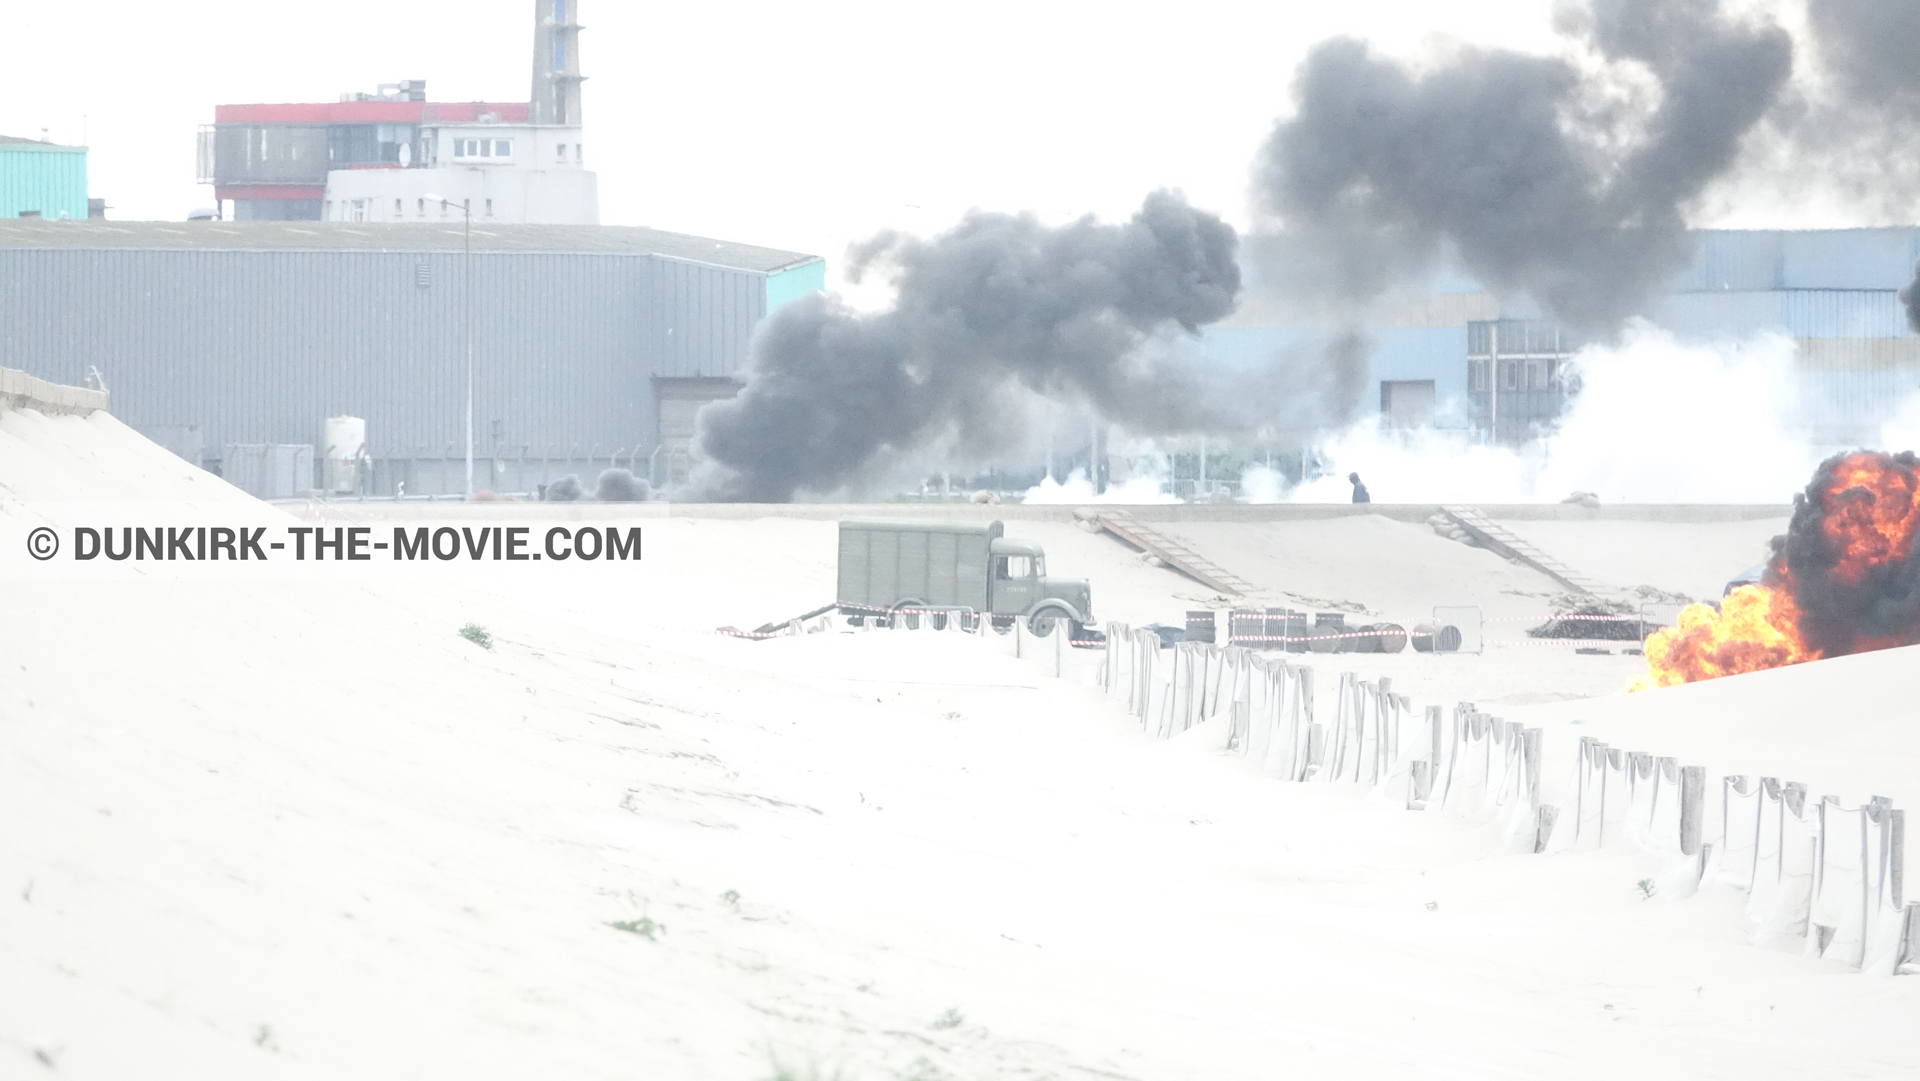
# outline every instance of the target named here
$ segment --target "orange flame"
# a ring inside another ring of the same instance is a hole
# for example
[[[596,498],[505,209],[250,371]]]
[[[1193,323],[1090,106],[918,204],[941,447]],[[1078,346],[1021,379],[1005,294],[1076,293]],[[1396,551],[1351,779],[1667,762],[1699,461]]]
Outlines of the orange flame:
[[[1857,626],[1860,597],[1874,597],[1911,557],[1920,527],[1920,475],[1911,456],[1861,451],[1825,463],[1797,506],[1790,536],[1776,540],[1776,552],[1762,585],[1737,588],[1723,600],[1718,613],[1710,605],[1691,605],[1680,614],[1677,627],[1662,629],[1647,639],[1645,651],[1649,672],[1630,689],[1666,686],[1783,666],[1821,658],[1903,645],[1920,639],[1920,626],[1882,626],[1879,635]],[[1820,616],[1810,631],[1803,612],[1809,609]],[[1795,577],[1795,570],[1808,576],[1805,591]],[[1809,645],[1810,635],[1825,648]]]
[[[1821,654],[1808,648],[1799,636],[1799,609],[1788,591],[1761,585],[1738,587],[1723,600],[1720,612],[1705,604],[1692,604],[1681,611],[1677,626],[1656,631],[1644,644],[1649,674],[1632,689],[1667,686],[1772,668],[1817,659]]]
[[[1916,529],[1920,522],[1920,488],[1911,472],[1886,468],[1883,455],[1856,453],[1843,458],[1834,471],[1834,479],[1821,491],[1821,532],[1838,557],[1830,576],[1848,584],[1858,584],[1873,568],[1906,561],[1912,552]]]

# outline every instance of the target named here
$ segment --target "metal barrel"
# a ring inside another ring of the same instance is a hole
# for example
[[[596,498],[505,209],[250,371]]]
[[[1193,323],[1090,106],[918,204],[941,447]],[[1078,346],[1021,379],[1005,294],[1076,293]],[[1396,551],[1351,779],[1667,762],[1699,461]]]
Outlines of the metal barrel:
[[[1437,628],[1433,622],[1421,622],[1415,625],[1410,641],[1414,651],[1423,653],[1432,652],[1434,648],[1433,636]]]
[[[1383,623],[1374,625],[1376,647],[1375,652],[1394,653],[1402,652],[1408,644],[1408,635],[1406,630],[1399,625],[1391,623]]]
[[[1335,637],[1346,633],[1345,618],[1344,613],[1315,613],[1314,618],[1314,625],[1311,633],[1310,650],[1316,653],[1332,653],[1342,651],[1343,644],[1353,640]]]

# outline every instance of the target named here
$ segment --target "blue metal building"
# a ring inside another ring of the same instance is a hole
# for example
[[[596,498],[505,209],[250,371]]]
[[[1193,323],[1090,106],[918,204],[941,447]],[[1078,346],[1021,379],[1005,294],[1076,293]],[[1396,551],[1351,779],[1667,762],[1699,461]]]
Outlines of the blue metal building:
[[[1920,250],[1920,227],[1781,231],[1696,231],[1694,258],[1646,316],[1686,344],[1744,340],[1770,330],[1795,340],[1800,421],[1817,441],[1836,445],[1874,441],[1880,425],[1903,398],[1920,390],[1920,340],[1910,332],[1897,292],[1911,280]],[[1571,340],[1543,321],[1524,299],[1504,302],[1466,282],[1442,281],[1428,295],[1397,305],[1372,333],[1371,371],[1360,407],[1391,425],[1498,431],[1500,442],[1524,441],[1556,412],[1567,393],[1563,363],[1572,350]],[[1308,333],[1262,317],[1259,311],[1245,311],[1205,336],[1209,354],[1240,363],[1287,348]]]
[[[87,149],[40,141],[0,136],[0,218],[37,217],[48,219],[87,219],[88,210]]]

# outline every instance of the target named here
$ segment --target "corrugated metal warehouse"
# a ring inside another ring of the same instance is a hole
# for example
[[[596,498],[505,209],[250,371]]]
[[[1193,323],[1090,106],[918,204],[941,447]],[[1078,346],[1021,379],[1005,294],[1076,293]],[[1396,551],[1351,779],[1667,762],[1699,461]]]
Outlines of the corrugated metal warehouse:
[[[573,471],[591,483],[593,471],[616,463],[662,481],[683,459],[693,411],[706,401],[733,393],[755,326],[778,304],[824,286],[824,263],[816,257],[639,228],[475,225],[469,265],[461,225],[347,225],[292,222],[111,223],[0,221],[0,364],[63,383],[104,382],[117,417],[179,449],[198,444],[210,462],[229,444],[319,444],[327,416],[364,417],[373,494],[458,492],[464,489],[466,290],[471,266],[475,439],[481,488],[520,492]]]
[[[37,140],[0,136],[0,218],[17,218],[23,215],[54,219],[86,219],[89,215],[86,148],[60,145]]]

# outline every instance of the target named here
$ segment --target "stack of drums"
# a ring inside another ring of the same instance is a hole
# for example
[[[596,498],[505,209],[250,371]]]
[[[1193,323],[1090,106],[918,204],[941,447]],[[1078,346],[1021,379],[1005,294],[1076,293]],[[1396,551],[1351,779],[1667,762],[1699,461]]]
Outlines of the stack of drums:
[[[1265,621],[1262,613],[1250,610],[1237,609],[1229,612],[1228,643],[1253,649],[1265,644],[1258,640],[1265,632]]]
[[[1348,640],[1352,642],[1351,651],[1369,653],[1395,653],[1403,651],[1408,643],[1408,635],[1404,628],[1392,623],[1376,623],[1358,627],[1358,636]]]
[[[1281,644],[1288,653],[1307,653],[1310,644],[1308,640],[1310,632],[1307,613],[1285,609],[1277,609],[1269,612],[1279,611],[1279,630],[1273,632],[1286,640]],[[1270,615],[1270,626],[1274,618]]]

